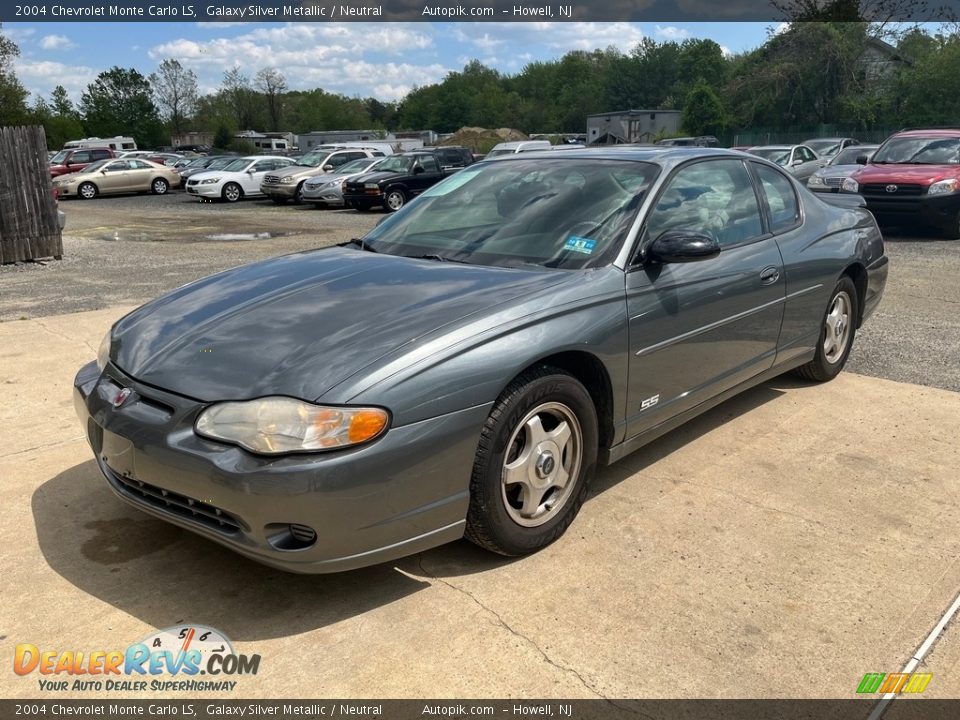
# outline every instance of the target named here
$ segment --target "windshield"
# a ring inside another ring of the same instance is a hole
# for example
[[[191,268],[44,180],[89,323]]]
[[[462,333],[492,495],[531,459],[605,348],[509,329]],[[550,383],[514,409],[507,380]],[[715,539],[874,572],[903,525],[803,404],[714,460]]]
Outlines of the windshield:
[[[331,153],[330,151],[314,151],[306,154],[297,160],[296,165],[315,168],[321,166],[322,164]]]
[[[809,141],[804,143],[809,147],[815,151],[820,157],[828,157],[835,154],[839,151],[841,140],[826,139],[824,140],[819,140]]]
[[[837,153],[830,161],[829,165],[848,165],[857,164],[857,158],[862,155],[866,155],[868,159],[875,149],[876,151],[876,146],[851,146]]]
[[[371,164],[371,158],[361,158],[346,163],[338,168],[335,172],[338,174],[348,174],[361,172],[367,169]]]
[[[224,169],[228,165],[237,161],[232,158],[219,158],[210,162],[206,167],[209,170],[219,170]]]
[[[546,268],[575,269],[608,263],[619,248],[659,167],[650,163],[616,160],[592,160],[582,161],[530,159],[499,163],[483,163],[466,168],[426,191],[400,213],[389,216],[363,239],[373,251],[411,257],[423,256],[475,264],[514,267],[534,264]]]
[[[187,163],[187,167],[194,167],[199,168],[206,167],[211,164],[213,160],[206,158],[198,158],[191,160]]]
[[[82,172],[86,173],[95,172],[101,170],[108,162],[108,160],[101,160],[90,164],[85,167]]]
[[[747,152],[769,160],[781,166],[786,166],[788,162],[790,154],[790,149],[758,148],[753,148]]]
[[[377,165],[376,169],[379,173],[381,171],[390,172],[401,172],[405,173],[409,172],[412,166],[413,158],[408,156],[395,155],[387,158]]]
[[[251,161],[246,159],[236,159],[229,162],[221,168],[215,168],[218,169],[222,169],[229,172],[242,172],[249,165]]]
[[[891,139],[884,143],[873,157],[871,162],[875,164],[891,163],[914,164],[960,164],[960,138],[943,138],[902,137]]]
[[[50,161],[51,164],[61,164],[66,158],[68,154],[68,150],[62,150],[52,157]]]

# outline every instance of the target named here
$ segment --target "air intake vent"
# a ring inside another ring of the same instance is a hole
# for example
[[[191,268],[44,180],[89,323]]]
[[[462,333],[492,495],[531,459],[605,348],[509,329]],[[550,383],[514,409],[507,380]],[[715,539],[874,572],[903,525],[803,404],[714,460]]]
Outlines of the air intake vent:
[[[311,528],[307,526],[299,524],[291,524],[290,529],[291,535],[298,541],[306,545],[311,544],[316,540],[316,532]]]

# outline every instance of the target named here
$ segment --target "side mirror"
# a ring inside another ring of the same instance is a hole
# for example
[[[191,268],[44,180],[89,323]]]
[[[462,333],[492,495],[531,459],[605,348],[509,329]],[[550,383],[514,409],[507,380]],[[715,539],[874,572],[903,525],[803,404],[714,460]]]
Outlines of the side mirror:
[[[720,245],[716,239],[704,233],[691,230],[674,230],[665,232],[655,239],[648,249],[646,255],[650,261],[661,264],[694,262],[713,258],[719,255],[721,251]]]
[[[866,165],[869,159],[867,154],[863,154],[856,157],[856,163],[862,165]]]
[[[327,164],[322,167],[323,172],[330,172],[334,170],[334,166],[331,164]]]
[[[256,172],[257,172],[254,168],[250,167],[252,168],[248,168],[246,171],[247,174],[252,175]]]
[[[790,164],[795,167],[804,164],[804,160],[799,158],[797,158]]]

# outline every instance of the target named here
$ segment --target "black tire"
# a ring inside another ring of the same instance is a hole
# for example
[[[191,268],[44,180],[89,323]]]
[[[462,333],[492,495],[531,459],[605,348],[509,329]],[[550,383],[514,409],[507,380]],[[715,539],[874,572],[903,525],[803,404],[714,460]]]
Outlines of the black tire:
[[[368,202],[354,202],[352,204],[354,208],[360,212],[368,212],[372,210],[372,205]]]
[[[301,181],[298,185],[295,191],[294,199],[294,203],[298,205],[302,204],[304,202],[303,197],[303,186],[305,181]]]
[[[163,178],[155,178],[151,184],[151,192],[156,195],[163,195],[167,193],[169,189],[169,183]]]
[[[855,339],[857,320],[859,316],[859,299],[855,285],[849,276],[844,275],[840,279],[831,295],[824,313],[815,356],[810,362],[795,369],[794,373],[804,379],[815,382],[826,382],[837,376],[843,368],[848,358]],[[833,357],[829,356],[825,348],[828,329],[828,319],[840,296],[847,297],[849,304],[846,324],[849,334],[841,351]]]
[[[396,187],[388,189],[384,195],[383,205],[386,210],[390,212],[395,212],[404,207],[408,200],[406,192],[401,188]]]
[[[289,198],[279,197],[271,197],[272,202],[278,205],[283,205],[287,203],[288,199]]]
[[[243,196],[243,190],[238,184],[231,182],[224,186],[221,195],[224,200],[231,203],[239,201]]]
[[[77,196],[82,199],[87,200],[94,199],[99,193],[97,186],[90,182],[84,182],[78,187]]]
[[[470,484],[470,499],[465,536],[474,543],[493,552],[508,556],[524,555],[542,549],[560,537],[580,510],[596,467],[598,442],[598,427],[596,410],[588,392],[576,378],[560,369],[545,365],[528,370],[510,383],[497,400],[481,432]],[[515,435],[522,432],[523,422],[531,412],[547,405],[556,405],[572,412],[580,434],[580,462],[568,483],[569,489],[559,502],[559,507],[545,511],[545,521],[535,526],[523,526],[510,515],[520,512],[516,505],[510,510],[509,487],[503,483],[504,464],[521,439]]]

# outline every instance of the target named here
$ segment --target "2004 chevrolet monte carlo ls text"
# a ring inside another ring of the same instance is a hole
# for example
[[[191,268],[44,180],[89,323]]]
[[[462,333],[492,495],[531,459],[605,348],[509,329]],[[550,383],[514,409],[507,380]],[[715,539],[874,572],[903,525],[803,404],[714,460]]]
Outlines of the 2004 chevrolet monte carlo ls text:
[[[815,382],[832,379],[846,363],[858,325],[878,306],[888,274],[881,233],[857,197],[831,195],[829,205],[764,159],[732,151],[692,148],[644,150],[627,148],[513,155],[476,164],[439,183],[357,240],[338,246],[271,259],[194,282],[137,309],[114,324],[96,360],[81,369],[75,380],[75,405],[111,490],[133,505],[274,567],[307,573],[343,570],[390,560],[463,537],[504,555],[528,554],[558,539],[580,509],[596,467],[617,459],[736,393],[790,369]]]

